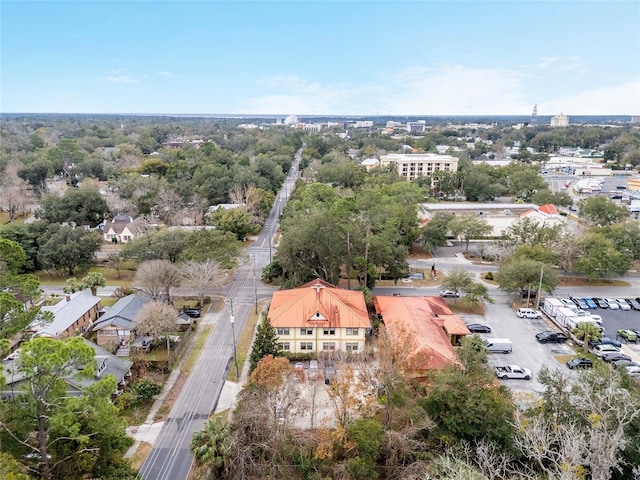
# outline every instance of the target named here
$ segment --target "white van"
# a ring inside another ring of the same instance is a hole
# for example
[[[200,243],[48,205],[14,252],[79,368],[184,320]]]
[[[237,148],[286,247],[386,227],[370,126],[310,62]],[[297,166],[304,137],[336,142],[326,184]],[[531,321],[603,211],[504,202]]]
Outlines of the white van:
[[[516,312],[517,316],[521,318],[535,319],[542,318],[542,316],[540,312],[536,310],[528,308],[518,308]]]
[[[512,343],[510,339],[502,338],[488,338],[484,340],[484,344],[487,349],[488,353],[502,353],[507,354],[512,352]]]

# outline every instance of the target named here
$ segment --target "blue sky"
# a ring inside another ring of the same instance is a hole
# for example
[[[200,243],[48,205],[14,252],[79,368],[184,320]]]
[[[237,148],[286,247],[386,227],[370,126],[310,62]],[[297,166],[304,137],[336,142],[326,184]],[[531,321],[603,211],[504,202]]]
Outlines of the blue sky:
[[[369,115],[529,115],[536,103],[539,115],[598,115],[609,114],[640,115],[640,1],[450,1],[446,2],[426,1],[256,1],[106,1],[38,2],[2,0],[0,6],[0,112],[226,114]]]

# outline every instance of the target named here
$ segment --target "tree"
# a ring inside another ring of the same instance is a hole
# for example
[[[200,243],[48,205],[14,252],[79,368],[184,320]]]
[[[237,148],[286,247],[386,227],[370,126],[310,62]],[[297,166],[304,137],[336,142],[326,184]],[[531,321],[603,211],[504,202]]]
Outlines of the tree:
[[[38,254],[38,260],[42,265],[44,269],[62,272],[66,272],[69,275],[74,275],[74,271],[78,268],[89,268],[93,263],[95,258],[95,254],[102,242],[100,235],[94,232],[88,232],[80,228],[73,228],[69,226],[54,226],[49,230],[53,232],[45,243],[40,246],[40,250]]]
[[[178,268],[173,264],[167,260],[149,260],[140,264],[137,269],[134,280],[134,285],[153,300],[161,300],[167,303],[171,303],[176,288],[180,286],[181,278]]]
[[[376,408],[373,393],[361,376],[356,376],[354,369],[349,364],[340,364],[336,366],[336,376],[327,388],[327,393],[334,409],[334,414],[339,426],[346,430],[351,422],[358,416],[364,416],[371,415]]]
[[[612,201],[606,197],[602,196],[596,196],[580,201],[579,206],[581,215],[588,219],[593,224],[599,226],[605,226],[624,221],[629,211],[623,207],[617,205]]]
[[[442,282],[441,286],[445,289],[451,290],[457,294],[458,294],[462,291],[466,291],[470,287],[473,282],[473,279],[470,273],[460,269],[457,269],[450,272],[447,276]]]
[[[420,236],[422,242],[425,249],[430,251],[438,247],[446,244],[447,237],[447,233],[449,229],[449,225],[455,216],[451,213],[445,212],[439,213],[438,213],[433,216],[429,222],[423,227]]]
[[[63,287],[63,292],[67,294],[72,294],[84,289],[88,288],[80,282],[74,277],[71,277],[65,281],[65,287]]]
[[[167,335],[171,332],[176,330],[176,326],[178,315],[175,309],[166,303],[158,301],[152,301],[143,305],[140,309],[134,320],[134,327],[138,335],[145,336],[151,336],[156,341],[162,337]]]
[[[465,243],[465,251],[468,251],[469,243],[471,239],[481,239],[487,236],[493,231],[493,227],[483,218],[480,216],[464,215],[456,217],[450,224],[449,227],[453,235],[457,237],[461,237]]]
[[[614,274],[621,275],[625,274],[631,266],[632,262],[632,254],[626,251],[622,251],[616,247],[614,240],[598,233],[588,235],[585,241],[584,248],[585,250],[583,255],[575,261],[574,266],[576,270],[585,274],[591,279],[603,278],[608,279]]]
[[[30,199],[31,195],[27,182],[18,176],[18,165],[15,161],[11,161],[6,167],[0,183],[0,207],[4,207],[9,216],[9,223],[14,222],[19,213],[23,210]]]
[[[210,471],[213,479],[222,478],[224,472],[227,466],[227,461],[229,454],[230,445],[231,425],[218,416],[208,418],[202,430],[196,431],[193,435],[191,445],[191,450],[194,456],[194,460],[199,467],[203,467]]]
[[[26,254],[21,245],[17,242],[3,238],[0,238],[0,275],[11,274],[17,274],[22,268],[26,261]]]
[[[77,225],[87,225],[94,227],[103,221],[105,217],[110,213],[105,199],[98,190],[91,188],[69,188],[61,197],[53,194],[43,196],[41,203],[41,209],[37,214],[40,218],[49,223],[71,223]]]
[[[12,423],[0,422],[0,427],[21,447],[36,454],[39,461],[43,478],[47,480],[52,479],[51,450],[53,440],[50,436],[53,418],[66,399],[66,386],[65,377],[74,375],[92,378],[95,364],[93,349],[77,336],[63,342],[58,340],[47,338],[37,338],[23,344],[18,371],[24,376],[26,388],[22,397],[27,403],[27,408],[21,408],[25,419],[29,421],[29,428],[16,431],[11,431]],[[71,430],[69,436],[74,437]],[[10,405],[15,405],[12,401]]]
[[[179,256],[179,260],[184,261],[190,260],[202,262],[210,259],[220,263],[223,268],[230,268],[236,265],[239,249],[239,243],[233,233],[216,230],[204,230],[204,229],[192,233],[187,236],[184,247]]]
[[[347,431],[349,440],[356,444],[356,450],[358,454],[355,458],[349,460],[348,465],[348,470],[352,478],[361,480],[377,478],[378,474],[375,470],[376,460],[385,441],[385,432],[383,426],[376,420],[372,418],[362,418],[356,420],[349,425]]]
[[[97,287],[103,287],[106,285],[106,281],[105,276],[98,272],[89,272],[82,280],[82,284],[87,288],[91,289],[91,295],[97,295]]]
[[[591,322],[581,322],[572,330],[572,334],[578,339],[583,340],[585,349],[587,349],[590,340],[597,340],[601,338],[602,334],[601,330],[596,325]]]
[[[270,323],[266,315],[264,315],[258,327],[250,356],[250,372],[254,371],[261,359],[269,355],[276,357],[282,355],[282,352],[279,347],[277,342],[278,338],[276,330]]]
[[[286,414],[297,398],[297,394],[293,384],[294,372],[289,360],[283,357],[269,354],[261,358],[251,373],[249,379],[249,384],[250,388],[256,388],[260,393],[262,407],[266,409],[270,415],[272,427],[276,427],[279,423],[281,419],[286,418]]]
[[[209,223],[224,231],[233,233],[239,241],[245,241],[248,234],[259,232],[260,226],[253,223],[253,217],[245,208],[235,208],[233,209],[218,209],[213,215],[209,215],[208,219]]]
[[[153,231],[146,234],[124,244],[119,254],[124,258],[133,258],[139,261],[159,259],[168,260],[172,263],[175,263],[186,247],[188,236],[195,235],[178,230],[161,229],[157,231]]]
[[[191,288],[197,292],[200,306],[204,305],[204,297],[206,292],[212,287],[220,284],[222,270],[219,264],[212,260],[207,260],[203,262],[187,261],[180,264],[180,270],[182,277],[184,286]]]

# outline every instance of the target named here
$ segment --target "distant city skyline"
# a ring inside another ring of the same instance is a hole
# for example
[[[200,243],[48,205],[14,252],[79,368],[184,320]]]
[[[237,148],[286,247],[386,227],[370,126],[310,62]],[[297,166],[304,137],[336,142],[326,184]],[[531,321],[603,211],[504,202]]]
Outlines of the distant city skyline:
[[[363,116],[530,115],[536,103],[538,115],[640,115],[640,2],[634,0],[569,2],[523,1],[397,1],[233,1],[105,1],[39,2],[2,0],[0,20],[0,113],[235,114],[321,116]]]

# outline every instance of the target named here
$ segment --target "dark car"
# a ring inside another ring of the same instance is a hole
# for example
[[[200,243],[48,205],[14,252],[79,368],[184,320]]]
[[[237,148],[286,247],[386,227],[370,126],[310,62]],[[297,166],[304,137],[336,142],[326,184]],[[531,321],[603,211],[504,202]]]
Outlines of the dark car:
[[[579,308],[584,310],[588,310],[589,309],[589,305],[588,304],[584,299],[580,298],[573,297],[569,297],[572,302]]]
[[[622,199],[622,194],[618,193],[611,193],[609,196],[610,199]]]
[[[608,303],[605,299],[596,297],[592,297],[593,302],[598,306],[598,308],[604,309],[608,309],[609,307]]]
[[[634,299],[625,299],[626,301],[633,310],[640,310],[640,302]]]
[[[569,369],[586,368],[592,368],[593,366],[593,361],[588,358],[574,358],[574,359],[567,361],[566,364]]]
[[[552,331],[544,331],[536,334],[536,339],[541,343],[564,343],[569,339],[565,334]]]
[[[467,327],[471,333],[491,333],[491,328],[488,326],[475,323],[477,324],[468,324]]]
[[[627,359],[620,359],[622,360],[617,360],[612,362],[613,367],[616,368],[630,366],[640,366],[638,363]]]
[[[609,344],[619,348],[623,345],[621,343],[615,340],[611,339],[607,337],[603,337],[599,340],[589,340],[589,347],[592,348],[597,345],[602,344]]]
[[[537,295],[537,290],[532,290],[534,289],[529,290],[526,289],[522,290],[522,298],[525,299],[529,298],[531,299],[535,299]]]
[[[608,353],[610,354],[606,354],[601,357],[605,362],[610,363],[621,360],[631,360],[631,357],[623,353]]]
[[[182,312],[183,313],[192,318],[200,318],[201,314],[201,310],[198,308],[190,308],[188,309],[183,309]]]
[[[400,293],[393,293],[392,296],[397,297],[399,297],[403,295]]]

